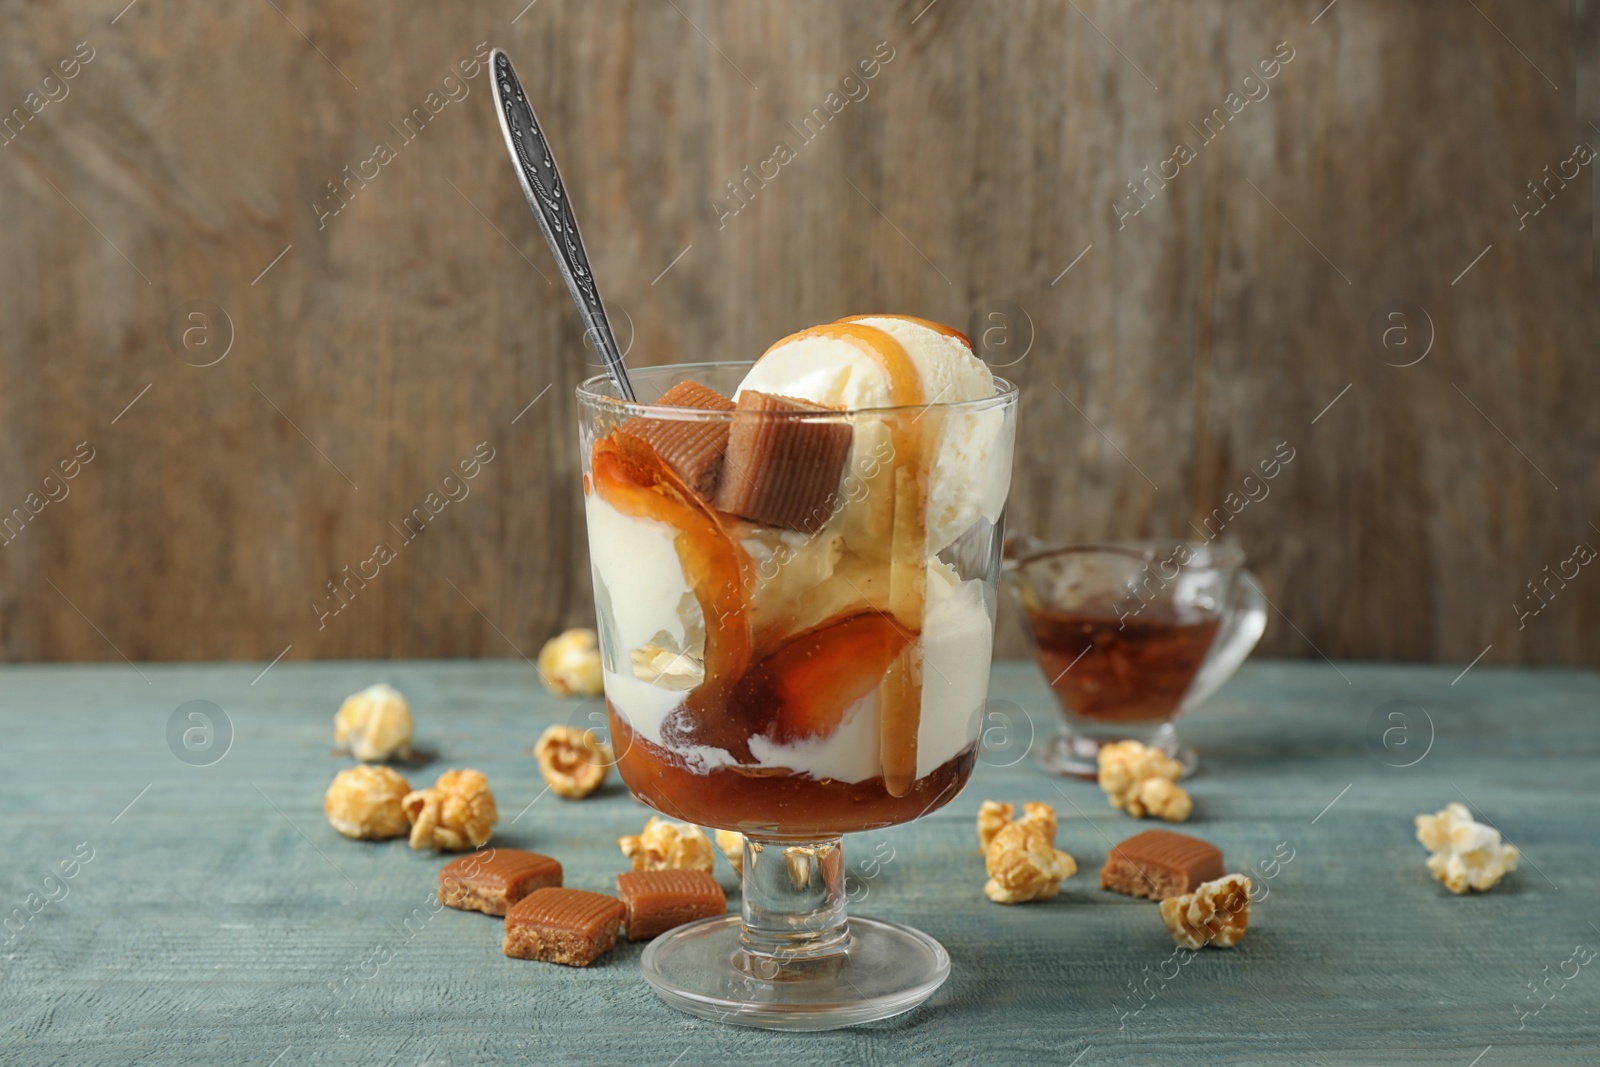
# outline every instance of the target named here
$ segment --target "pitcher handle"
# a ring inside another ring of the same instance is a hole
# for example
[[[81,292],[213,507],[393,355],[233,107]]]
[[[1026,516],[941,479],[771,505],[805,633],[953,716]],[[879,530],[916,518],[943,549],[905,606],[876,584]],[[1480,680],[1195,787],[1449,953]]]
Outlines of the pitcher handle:
[[[1206,660],[1202,665],[1182,703],[1179,713],[1187,713],[1207,699],[1231,677],[1252,651],[1264,632],[1266,620],[1266,601],[1253,574],[1242,570],[1237,576],[1219,631]]]

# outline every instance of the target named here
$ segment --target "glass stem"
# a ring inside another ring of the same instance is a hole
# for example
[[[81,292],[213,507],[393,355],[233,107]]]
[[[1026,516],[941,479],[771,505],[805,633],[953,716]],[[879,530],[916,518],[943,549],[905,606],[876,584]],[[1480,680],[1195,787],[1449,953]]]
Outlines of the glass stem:
[[[826,956],[844,951],[848,941],[844,864],[841,839],[837,836],[813,842],[761,838],[745,835],[742,881],[743,943],[749,952],[794,961]]]

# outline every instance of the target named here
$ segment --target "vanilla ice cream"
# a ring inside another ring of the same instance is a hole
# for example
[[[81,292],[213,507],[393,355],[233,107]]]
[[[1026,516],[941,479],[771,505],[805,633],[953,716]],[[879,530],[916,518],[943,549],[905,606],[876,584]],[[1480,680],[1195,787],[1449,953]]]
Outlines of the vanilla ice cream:
[[[1006,411],[996,409],[947,415],[932,464],[927,517],[929,555],[935,555],[953,543],[980,518],[997,521],[1010,486],[1007,480],[984,476],[987,469],[1010,469],[1011,435],[1004,432]],[[741,382],[739,393],[750,389],[848,410],[892,407],[891,382],[879,362],[851,339],[802,332],[768,350]],[[849,321],[882,331],[900,345],[916,371],[925,404],[947,404],[988,398],[995,394],[994,377],[963,341],[907,319],[866,315]],[[859,423],[849,470],[859,470],[884,436]]]
[[[675,545],[677,531],[665,522],[626,515],[592,494],[585,501],[591,560],[600,621],[611,628],[614,641],[606,643],[607,648],[633,650],[648,646],[698,657],[703,654],[705,631],[701,609],[684,574]]]

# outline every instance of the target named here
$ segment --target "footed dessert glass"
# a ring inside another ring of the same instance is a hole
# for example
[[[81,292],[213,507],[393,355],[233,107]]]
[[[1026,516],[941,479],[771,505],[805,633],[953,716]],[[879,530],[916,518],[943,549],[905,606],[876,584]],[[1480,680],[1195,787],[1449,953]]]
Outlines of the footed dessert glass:
[[[990,668],[1004,504],[1009,486],[1017,392],[997,378],[995,396],[967,402],[864,410],[712,410],[653,403],[688,379],[731,398],[751,363],[708,363],[631,370],[639,403],[622,402],[608,378],[592,378],[579,388],[584,493],[609,720],[619,771],[635,796],[667,817],[743,834],[742,912],[680,926],[649,943],[641,959],[645,977],[669,1005],[715,1021],[779,1029],[828,1029],[897,1015],[925,1001],[949,975],[949,957],[936,939],[901,924],[846,915],[846,871],[840,835],[907,822],[946,804],[964,787],[975,761]],[[733,498],[741,511],[779,517],[759,522],[717,507]]]

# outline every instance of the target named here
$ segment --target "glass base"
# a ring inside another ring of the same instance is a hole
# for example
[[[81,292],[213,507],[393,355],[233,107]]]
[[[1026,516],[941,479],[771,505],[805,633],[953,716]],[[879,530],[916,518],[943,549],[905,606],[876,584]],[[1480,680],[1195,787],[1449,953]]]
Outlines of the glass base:
[[[751,951],[744,938],[741,916],[735,914],[682,925],[651,941],[640,958],[645,979],[671,1007],[717,1022],[770,1029],[804,1031],[833,1029],[888,1018],[908,1011],[926,1001],[948,977],[951,959],[934,938],[909,927],[870,918],[848,918],[848,936],[839,951],[800,958]]]
[[[1188,778],[1196,772],[1199,762],[1198,754],[1193,748],[1178,741],[1173,724],[1168,722],[1152,730],[1126,729],[1117,734],[1094,736],[1076,732],[1064,725],[1060,732],[1046,742],[1039,752],[1037,759],[1042,768],[1057,775],[1097,781],[1098,775],[1098,751],[1104,745],[1119,740],[1132,739],[1162,750],[1184,767],[1180,778]]]

